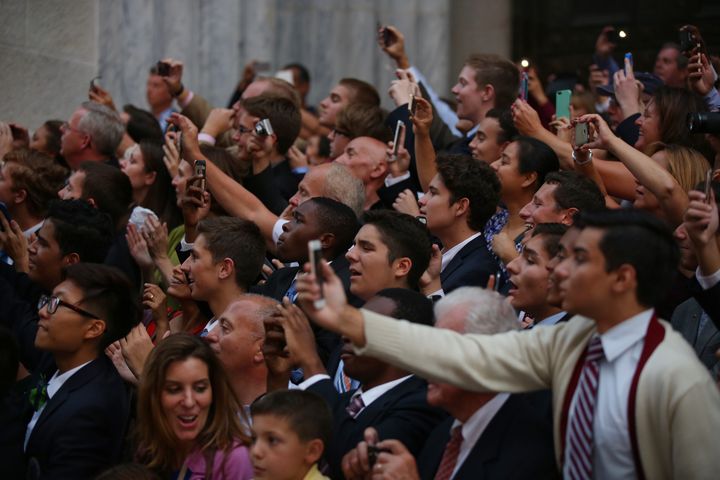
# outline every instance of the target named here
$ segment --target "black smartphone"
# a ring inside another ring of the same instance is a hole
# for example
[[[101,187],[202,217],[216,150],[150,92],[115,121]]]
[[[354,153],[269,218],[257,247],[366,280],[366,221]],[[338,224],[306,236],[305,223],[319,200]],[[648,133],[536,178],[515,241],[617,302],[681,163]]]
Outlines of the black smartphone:
[[[22,140],[25,136],[25,132],[21,129],[11,124],[12,125],[9,125],[11,132],[11,133],[13,140]]]
[[[315,277],[320,288],[321,298],[314,302],[314,307],[319,310],[325,306],[325,301],[323,293],[323,287],[324,279],[322,273],[321,263],[322,257],[322,249],[320,240],[309,240],[308,245],[309,260],[311,267],[311,272]]]
[[[389,453],[390,449],[380,448],[374,445],[367,445],[368,455],[368,462],[371,469],[377,461],[379,454],[385,452]]]
[[[687,30],[682,30],[678,32],[679,38],[680,50],[684,53],[688,54],[698,45],[692,32]]]
[[[158,74],[158,75],[163,76],[165,77],[170,75],[170,71],[171,67],[169,63],[161,61],[158,61],[156,67]]]
[[[0,202],[0,211],[5,217],[9,224],[11,220],[11,216],[5,204],[6,203]],[[0,223],[0,231],[4,231],[4,229]]]
[[[195,160],[194,166],[195,176],[201,177],[200,187],[204,194],[206,187],[206,160]]]

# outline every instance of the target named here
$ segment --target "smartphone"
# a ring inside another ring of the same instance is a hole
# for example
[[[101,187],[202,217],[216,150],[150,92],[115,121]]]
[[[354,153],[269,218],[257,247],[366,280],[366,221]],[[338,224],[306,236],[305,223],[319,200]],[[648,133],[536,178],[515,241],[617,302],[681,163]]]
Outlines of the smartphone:
[[[587,123],[577,123],[575,126],[575,147],[577,148],[588,143],[589,142],[588,125]]]
[[[633,60],[633,56],[631,52],[627,52],[624,56],[624,59],[629,61],[628,62],[632,71],[634,64]],[[628,71],[628,70],[624,63],[624,72],[627,77]]]
[[[161,61],[158,61],[156,65],[156,70],[157,68],[158,75],[165,77],[169,76],[171,67],[169,63]]]
[[[391,157],[389,161],[393,162],[397,160],[400,145],[399,144],[401,133],[404,128],[404,123],[402,120],[398,120],[396,124],[393,140],[393,148]]]
[[[6,203],[0,202],[0,211],[5,217],[9,224],[11,220],[11,216],[5,204]],[[4,229],[0,223],[0,231],[4,231]]]
[[[11,124],[9,126],[11,131],[12,139],[15,140],[22,140],[25,136],[25,132],[21,129]]]
[[[695,38],[692,32],[687,30],[679,31],[679,40],[680,48],[681,52],[685,53],[689,53],[697,46],[696,43]]]
[[[195,176],[201,177],[200,187],[204,194],[206,187],[206,160],[195,160],[194,166]]]
[[[411,117],[415,115],[417,106],[416,102],[415,97],[414,95],[410,95],[410,97],[408,105],[408,109]]]
[[[556,118],[565,118],[570,121],[570,104],[572,92],[571,90],[560,90],[556,92]]]
[[[323,279],[321,266],[322,254],[321,242],[318,240],[309,240],[308,245],[309,261],[311,265],[311,272],[315,277],[320,288],[321,298],[314,302],[314,307],[317,309],[322,309],[325,305],[325,300],[323,297]]]
[[[258,61],[253,64],[255,72],[260,72],[267,71],[271,70],[271,66],[270,62],[266,61]]]
[[[379,454],[385,452],[389,453],[390,449],[380,448],[374,445],[367,445],[368,462],[371,469],[377,461]]]
[[[101,76],[95,76],[90,82],[90,90],[94,90],[100,87],[99,86],[98,80],[102,78]]]
[[[521,74],[520,91],[520,98],[523,100],[527,101],[528,97],[528,73],[526,72],[522,72]]]
[[[705,200],[707,204],[711,204],[711,192],[712,184],[713,170],[712,168],[707,171],[706,176],[704,188],[704,191],[706,198]]]

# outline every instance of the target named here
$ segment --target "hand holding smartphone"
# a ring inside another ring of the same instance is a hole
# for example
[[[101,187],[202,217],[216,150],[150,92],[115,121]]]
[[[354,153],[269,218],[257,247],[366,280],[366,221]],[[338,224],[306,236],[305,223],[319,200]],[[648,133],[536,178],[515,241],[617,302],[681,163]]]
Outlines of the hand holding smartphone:
[[[400,139],[402,131],[405,126],[402,120],[398,120],[396,126],[393,139],[393,145],[392,154],[388,162],[395,162],[397,159],[400,145],[399,144]]]
[[[310,240],[308,244],[309,261],[311,266],[311,272],[315,277],[320,289],[321,298],[314,301],[314,308],[319,309],[324,308],[325,302],[323,291],[323,285],[324,281],[322,273],[322,267],[321,263],[322,257],[322,249],[320,240]]]
[[[706,177],[704,186],[705,202],[708,204],[710,204],[712,200],[711,197],[713,170],[711,167],[706,173]]]
[[[588,123],[575,123],[575,149],[577,149],[589,142],[589,138]]]
[[[165,77],[169,76],[170,74],[171,66],[169,63],[162,61],[158,61],[156,65],[156,70],[157,68],[158,75]]]
[[[206,160],[196,160],[194,166],[195,176],[201,177],[200,187],[204,195],[206,188]]]

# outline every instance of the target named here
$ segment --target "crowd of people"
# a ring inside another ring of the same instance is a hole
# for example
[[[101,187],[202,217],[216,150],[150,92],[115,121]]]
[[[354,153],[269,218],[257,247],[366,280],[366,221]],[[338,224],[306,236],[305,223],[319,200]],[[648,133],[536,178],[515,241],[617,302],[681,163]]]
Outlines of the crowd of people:
[[[378,29],[378,45],[398,67],[391,86],[375,86],[356,78],[341,78],[316,109],[306,103],[311,76],[303,64],[288,64],[278,76],[259,76],[256,62],[248,63],[227,107],[213,107],[183,79],[183,62],[167,57],[148,70],[147,109],[127,104],[119,111],[110,92],[93,80],[88,97],[66,120],[48,120],[32,132],[14,122],[0,123],[0,304],[0,452],[5,478],[62,479],[388,479],[567,478],[628,479],[715,478],[720,466],[720,244],[718,205],[720,198],[720,66],[693,25],[680,28],[681,44],[663,43],[652,71],[643,71],[619,48],[613,26],[600,31],[592,57],[572,75],[540,72],[532,61],[521,64],[482,52],[468,56],[447,99],[434,90],[406,53],[404,35],[392,25]],[[385,89],[395,107],[389,112],[379,106]]]

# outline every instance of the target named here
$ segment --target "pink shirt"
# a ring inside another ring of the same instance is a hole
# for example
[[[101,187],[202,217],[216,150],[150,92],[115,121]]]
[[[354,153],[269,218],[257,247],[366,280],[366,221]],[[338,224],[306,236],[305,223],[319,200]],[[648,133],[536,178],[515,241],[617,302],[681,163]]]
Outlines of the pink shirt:
[[[253,471],[249,455],[249,450],[243,445],[235,441],[231,450],[227,453],[220,451],[216,452],[213,464],[212,479],[230,478],[240,480],[251,480],[253,477]],[[190,474],[188,478],[191,480],[200,480],[206,478],[206,471],[205,458],[202,452],[196,450],[187,458],[185,463]]]

